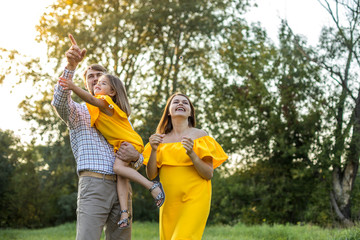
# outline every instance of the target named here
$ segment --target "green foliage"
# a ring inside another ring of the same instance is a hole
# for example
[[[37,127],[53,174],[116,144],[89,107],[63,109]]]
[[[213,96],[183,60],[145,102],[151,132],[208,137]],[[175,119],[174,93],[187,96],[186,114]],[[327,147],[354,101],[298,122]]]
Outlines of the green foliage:
[[[57,223],[62,223],[68,221],[72,221],[76,218],[75,213],[76,203],[77,179],[74,160],[70,148],[61,143],[45,147],[31,145],[25,146],[19,144],[19,139],[13,136],[13,133],[8,131],[0,131],[0,138],[2,150],[1,161],[1,189],[0,202],[1,206],[0,223],[0,227],[28,227],[33,228],[47,226]]]
[[[11,205],[13,200],[12,193],[13,195],[13,186],[9,183],[13,175],[16,168],[17,160],[21,153],[16,147],[19,143],[19,139],[14,136],[13,132],[9,131],[4,131],[0,130],[0,173],[1,171],[0,180],[0,227],[8,226],[8,221],[12,214],[11,209],[9,209],[9,205]]]
[[[302,177],[294,173],[290,174],[284,172],[283,168],[274,168],[267,162],[258,162],[256,165],[248,166],[247,169],[237,171],[226,177],[219,177],[217,174],[213,181],[213,193],[211,211],[209,222],[212,223],[235,224],[239,222],[248,224],[277,223],[285,223],[312,222],[325,225],[330,223],[329,214],[329,201],[328,191],[321,188],[320,178],[314,178],[313,174],[310,169],[306,172],[302,171]],[[319,198],[322,194],[324,198]]]
[[[323,145],[323,153],[319,160],[328,165],[332,170],[331,194],[332,198],[331,204],[338,219],[345,225],[350,224],[355,219],[359,217],[358,212],[354,217],[352,214],[351,196],[355,186],[359,166],[360,150],[360,112],[359,77],[359,41],[360,37],[359,24],[359,1],[333,1],[331,5],[327,0],[318,1],[329,14],[335,23],[331,26],[323,27],[319,43],[316,50],[317,54],[311,59],[315,62],[323,69],[328,79],[328,93],[327,104],[324,108],[326,117],[323,126],[328,128],[328,135],[324,137],[326,144]],[[344,17],[338,18],[340,11]]]
[[[10,182],[14,192],[12,196],[13,198],[13,202],[9,207],[12,213],[9,220],[9,224],[20,227],[36,227],[43,226],[41,223],[41,217],[44,216],[44,212],[42,211],[42,207],[46,200],[44,197],[40,188],[40,180],[37,175],[35,171],[36,157],[33,155],[36,155],[36,151],[27,151],[21,159],[18,159],[19,165],[16,169],[14,173]]]
[[[329,173],[327,174],[319,174],[316,184],[313,183],[312,190],[311,194],[309,196],[307,200],[306,198],[307,203],[304,210],[303,215],[303,222],[312,223],[325,227],[332,227],[336,221],[335,222],[334,215],[332,210],[329,206],[330,200],[329,194],[331,185],[329,183],[331,178]]]
[[[70,222],[76,219],[76,209],[77,195],[77,191],[66,195],[60,195],[60,196],[58,200],[57,205],[58,212],[56,222],[59,223]]]
[[[131,182],[131,186],[132,184],[133,196],[133,221],[145,221],[158,222],[159,220],[159,211],[154,202],[153,198],[148,190],[139,184]],[[142,175],[146,177],[145,167],[143,167],[139,169],[139,171]]]
[[[321,81],[319,67],[308,60],[299,46],[301,39],[297,37],[283,24],[279,34],[280,45],[279,50],[266,41],[266,34],[256,26],[249,28],[231,28],[219,53],[230,72],[234,75],[234,80],[224,73],[215,70],[209,76],[213,82],[214,88],[209,91],[210,101],[206,112],[210,130],[223,144],[224,149],[241,157],[239,170],[232,171],[231,175],[219,181],[222,189],[218,189],[214,180],[213,208],[215,213],[211,221],[227,223],[245,222],[259,224],[263,222],[274,223],[295,223],[307,220],[327,225],[331,217],[329,210],[320,206],[329,203],[328,190],[319,187],[323,185],[322,177],[327,175],[328,169],[322,167],[315,157],[322,145],[320,138],[326,129],[322,129],[323,102],[324,94],[322,90],[323,82]],[[319,207],[318,212],[324,213],[324,218],[317,217],[307,209],[315,206]],[[317,202],[313,205],[308,202],[309,198]]]
[[[353,217],[356,223],[360,221],[360,184],[360,180],[358,176],[356,179],[356,181],[354,184],[354,188],[351,195],[351,204],[352,206],[351,211],[351,216],[355,216]]]
[[[203,96],[204,85],[206,85],[201,74],[202,66],[206,64],[212,56],[213,43],[221,33],[223,28],[234,18],[239,14],[243,13],[249,5],[247,1],[206,1],[202,0],[192,1],[176,1],[160,0],[146,1],[142,0],[121,2],[105,0],[97,1],[92,0],[86,1],[76,0],[72,1],[57,1],[41,19],[37,29],[39,33],[38,40],[47,43],[50,58],[55,58],[58,63],[56,69],[60,67],[64,60],[63,55],[70,45],[66,34],[72,33],[77,40],[79,45],[87,49],[86,61],[82,64],[95,63],[102,64],[124,81],[134,111],[132,118],[138,131],[145,141],[154,132],[166,100],[173,92],[180,91],[193,96],[196,101]]]

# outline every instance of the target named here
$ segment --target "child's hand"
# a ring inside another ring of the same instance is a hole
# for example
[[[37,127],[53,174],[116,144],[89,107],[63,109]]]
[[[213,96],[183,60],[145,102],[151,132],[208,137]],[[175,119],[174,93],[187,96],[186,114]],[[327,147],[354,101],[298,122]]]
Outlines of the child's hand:
[[[72,90],[75,85],[74,84],[72,81],[64,78],[60,77],[58,82],[61,87],[62,85],[63,89],[68,90]]]

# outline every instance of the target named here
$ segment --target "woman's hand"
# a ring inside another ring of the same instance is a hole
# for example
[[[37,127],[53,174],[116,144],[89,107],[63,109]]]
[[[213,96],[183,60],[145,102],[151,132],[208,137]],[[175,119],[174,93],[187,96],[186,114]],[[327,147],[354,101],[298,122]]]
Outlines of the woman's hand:
[[[182,141],[181,142],[186,151],[187,155],[189,155],[190,156],[193,152],[194,154],[193,147],[194,143],[192,139],[188,137],[182,137]]]
[[[151,148],[156,151],[158,147],[159,144],[162,143],[163,139],[165,135],[166,134],[154,134],[150,136],[149,141]]]
[[[149,141],[151,148],[152,148],[148,163],[147,164],[146,169],[146,173],[149,179],[152,180],[158,175],[159,170],[157,166],[157,149],[160,143],[162,143],[165,134],[154,134],[150,136]]]
[[[194,142],[191,138],[187,137],[183,137],[181,142],[186,151],[187,154],[193,163],[196,170],[200,176],[207,180],[211,179],[213,175],[213,167],[212,158],[206,158],[200,159],[193,149]]]

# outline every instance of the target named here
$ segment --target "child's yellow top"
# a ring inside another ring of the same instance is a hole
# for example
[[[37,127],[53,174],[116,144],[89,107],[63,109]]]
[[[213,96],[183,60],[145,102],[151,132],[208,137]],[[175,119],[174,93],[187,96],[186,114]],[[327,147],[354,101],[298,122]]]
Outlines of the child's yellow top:
[[[121,110],[112,100],[108,95],[97,95],[96,98],[105,100],[109,105],[109,107],[114,109],[114,114],[111,116],[106,115],[105,113],[101,112],[99,108],[90,104],[86,103],[89,112],[91,117],[91,126],[93,127],[95,123],[96,127],[114,148],[114,153],[118,150],[122,142],[126,141],[132,144],[138,152],[142,153],[144,149],[142,138],[135,131],[132,127],[127,117],[126,113]]]
[[[162,165],[177,166],[189,166],[194,165],[190,158],[186,153],[186,151],[181,142],[175,142],[173,143],[160,143],[157,149],[157,166],[159,169]],[[223,150],[221,146],[216,142],[216,140],[209,136],[204,136],[194,140],[193,150],[198,156],[201,160],[205,157],[211,157],[213,162],[213,167],[214,169],[221,165],[224,161],[228,159],[227,154]],[[144,159],[144,163],[146,166],[150,156],[151,151],[151,147],[149,143],[145,146],[145,150],[143,153]]]

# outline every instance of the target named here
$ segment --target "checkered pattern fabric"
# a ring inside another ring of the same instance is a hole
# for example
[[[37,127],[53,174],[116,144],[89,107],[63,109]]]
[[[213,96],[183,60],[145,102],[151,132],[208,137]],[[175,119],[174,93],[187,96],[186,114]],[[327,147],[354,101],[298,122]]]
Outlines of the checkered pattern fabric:
[[[115,159],[113,148],[96,128],[90,126],[90,116],[87,108],[85,104],[80,104],[73,101],[71,97],[71,91],[65,90],[58,84],[55,84],[54,95],[52,102],[53,106],[60,117],[67,125],[70,131],[70,136],[71,146],[77,165],[77,172],[84,171],[91,171],[103,174],[115,174],[113,171],[113,166]],[[68,79],[72,79],[75,72],[65,69],[61,77]],[[136,169],[141,167],[143,160],[143,156],[141,155],[138,161],[134,162],[132,167]]]

